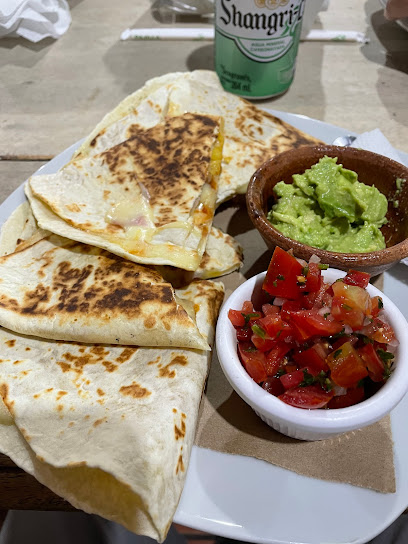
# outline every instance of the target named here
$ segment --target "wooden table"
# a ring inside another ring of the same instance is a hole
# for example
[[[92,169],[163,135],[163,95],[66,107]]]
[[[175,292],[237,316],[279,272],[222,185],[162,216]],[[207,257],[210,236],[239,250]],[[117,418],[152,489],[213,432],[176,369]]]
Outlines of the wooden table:
[[[108,0],[70,0],[72,25],[66,34],[57,41],[50,39],[34,44],[18,39],[0,39],[0,198],[0,203],[47,160],[90,132],[96,123],[125,96],[141,86],[147,79],[167,72],[213,68],[213,44],[208,42],[119,41],[120,32],[130,26],[146,26],[146,20],[158,24],[152,17],[150,0],[123,0],[117,4]],[[305,115],[359,132],[379,127],[394,146],[408,153],[408,114],[407,101],[408,75],[408,34],[394,23],[385,21],[378,0],[333,0],[328,10],[320,15],[314,27],[335,30],[354,30],[366,33],[370,40],[368,44],[332,42],[304,42],[300,44],[297,71],[294,83],[286,94],[275,99],[261,102],[261,106]],[[8,458],[0,455],[0,513],[10,509],[67,510],[72,507],[15,466]]]

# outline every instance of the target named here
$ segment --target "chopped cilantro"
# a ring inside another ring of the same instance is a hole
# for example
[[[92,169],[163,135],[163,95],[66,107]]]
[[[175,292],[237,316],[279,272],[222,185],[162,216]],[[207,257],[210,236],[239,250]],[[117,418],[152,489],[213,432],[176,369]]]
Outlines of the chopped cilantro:
[[[302,272],[302,274],[303,276],[307,276],[309,272],[309,268],[310,267],[307,266],[303,267]]]
[[[251,313],[245,314],[241,312],[241,314],[244,318],[245,321],[244,326],[244,327],[248,327],[247,326],[249,322],[252,317],[256,318],[261,317],[259,313]]]
[[[281,274],[278,274],[277,277],[277,279],[282,281],[285,280],[285,276]]]
[[[275,279],[272,283],[274,287],[277,287],[277,282]]]
[[[302,381],[299,385],[301,387],[312,385],[316,382],[315,377],[311,374],[305,369],[303,369],[303,371],[304,377]]]
[[[383,362],[387,362],[394,358],[394,356],[393,354],[382,349],[378,349],[376,350],[379,357]]]
[[[257,348],[253,346],[249,346],[248,348],[243,351],[248,352],[256,352],[257,350]]]
[[[330,267],[329,266],[328,264],[323,264],[319,263],[318,266],[320,270],[326,270]]]
[[[388,380],[392,373],[393,369],[392,370],[391,366],[386,366],[383,374],[383,378],[384,380]]]
[[[342,308],[346,310],[347,311],[353,310],[352,309],[352,307],[346,304],[342,304]]]
[[[362,340],[364,344],[372,344],[375,342],[372,339],[366,336],[362,335]]]
[[[279,378],[281,376],[285,374],[286,374],[286,373],[285,369],[281,368],[283,369],[278,370],[274,376],[275,377]]]
[[[265,338],[266,334],[265,330],[263,328],[256,324],[255,324],[251,326],[253,333],[262,338],[263,339]]]
[[[330,314],[330,312],[326,312],[328,313],[325,313],[323,317],[326,319],[327,319],[327,318]]]
[[[382,299],[379,296],[378,301],[378,308],[381,309],[384,307]]]
[[[341,354],[342,350],[343,349],[340,349],[336,350],[333,354],[333,358],[336,358]]]

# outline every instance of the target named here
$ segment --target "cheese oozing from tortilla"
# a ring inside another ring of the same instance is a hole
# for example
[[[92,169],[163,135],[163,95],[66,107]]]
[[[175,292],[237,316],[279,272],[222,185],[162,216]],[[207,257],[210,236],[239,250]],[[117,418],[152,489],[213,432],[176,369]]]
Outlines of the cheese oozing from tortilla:
[[[135,130],[129,139],[98,155],[69,164],[55,175],[31,177],[26,192],[39,225],[57,234],[102,248],[139,263],[159,265],[169,265],[192,271],[199,267],[206,245],[214,214],[221,163],[223,142],[222,119],[218,117],[187,113],[176,117],[167,117],[164,122],[146,130]]]

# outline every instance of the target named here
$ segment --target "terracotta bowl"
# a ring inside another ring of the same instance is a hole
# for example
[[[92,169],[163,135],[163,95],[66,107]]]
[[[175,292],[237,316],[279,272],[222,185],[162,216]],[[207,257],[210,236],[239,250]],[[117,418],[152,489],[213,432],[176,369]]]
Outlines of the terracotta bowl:
[[[408,256],[408,168],[399,163],[378,154],[349,147],[339,147],[326,145],[307,146],[282,153],[264,163],[253,175],[248,186],[246,198],[248,212],[252,222],[260,233],[268,247],[272,250],[277,245],[286,250],[292,249],[295,256],[308,261],[313,254],[317,255],[323,263],[342,270],[354,269],[367,272],[373,276],[379,274]],[[346,168],[357,172],[358,180],[368,185],[375,185],[388,199],[387,223],[381,228],[386,244],[386,248],[378,251],[366,253],[338,253],[315,248],[289,238],[276,229],[267,219],[266,215],[271,208],[275,200],[273,189],[276,183],[282,180],[292,184],[292,175],[303,173],[325,155],[338,158],[338,162]],[[397,194],[396,178],[406,179],[399,194]],[[399,202],[398,207],[394,207],[395,199]]]

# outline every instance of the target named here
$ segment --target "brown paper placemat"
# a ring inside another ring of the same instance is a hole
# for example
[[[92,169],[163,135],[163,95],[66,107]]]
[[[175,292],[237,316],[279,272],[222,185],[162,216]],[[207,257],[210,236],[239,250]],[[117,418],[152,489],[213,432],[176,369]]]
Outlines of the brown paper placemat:
[[[394,493],[396,488],[393,458],[393,443],[389,416],[368,427],[333,438],[322,441],[306,442],[289,438],[275,431],[262,421],[248,405],[235,393],[222,372],[215,350],[205,395],[200,408],[200,415],[195,444],[199,446],[226,453],[254,457],[303,475],[330,481],[342,482],[386,493]],[[266,269],[271,256],[259,235],[246,220],[246,216],[241,203],[235,208],[231,206],[225,208],[217,215],[215,224],[236,237],[244,247],[245,265],[241,273],[235,273],[223,278],[226,288],[226,298],[242,281]],[[381,290],[383,279],[380,275],[372,282]]]

